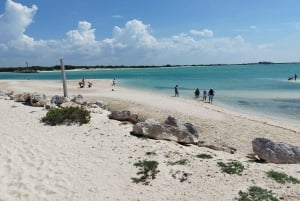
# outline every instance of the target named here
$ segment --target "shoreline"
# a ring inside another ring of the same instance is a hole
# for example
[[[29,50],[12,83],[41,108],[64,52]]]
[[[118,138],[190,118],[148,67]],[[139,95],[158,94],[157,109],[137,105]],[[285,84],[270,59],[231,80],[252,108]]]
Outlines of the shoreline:
[[[212,105],[223,110],[227,113],[231,113],[236,115],[239,116],[239,115],[243,116],[248,119],[258,121],[265,122],[269,122],[270,125],[280,125],[284,124],[285,126],[283,127],[297,127],[297,129],[293,129],[299,131],[300,131],[300,126],[298,126],[298,123],[296,119],[291,119],[286,116],[282,116],[278,117],[271,113],[266,114],[251,110],[249,108],[245,108],[235,107],[235,106],[219,100],[217,95],[214,99],[214,103],[210,105]],[[201,99],[201,95],[198,100],[194,99],[191,95],[191,97],[181,96],[181,98],[192,101],[199,102],[199,104],[210,104],[206,101],[204,103]],[[145,91],[147,93],[153,93],[151,90],[147,89],[142,89],[135,87],[126,86],[125,88],[127,88],[131,90],[141,91]],[[154,94],[156,94],[162,96],[167,96],[169,95],[164,93],[154,92]],[[300,95],[298,95],[293,97],[293,99],[295,99],[300,98]],[[170,89],[170,95],[172,92]],[[287,98],[288,96],[290,94],[287,94]]]
[[[257,186],[273,191],[276,195],[284,200],[295,201],[300,199],[300,184],[279,184],[266,176],[266,172],[274,170],[300,179],[299,164],[279,164],[251,162],[246,156],[251,152],[251,141],[256,137],[265,137],[275,141],[279,141],[300,146],[300,134],[297,127],[279,124],[271,125],[265,120],[258,120],[230,111],[218,106],[185,99],[130,89],[117,86],[113,92],[111,86],[111,80],[85,80],[93,82],[93,88],[79,88],[78,81],[68,81],[68,95],[82,95],[85,100],[102,100],[109,104],[111,108],[119,110],[128,110],[139,115],[141,119],[152,118],[163,121],[170,115],[196,125],[200,138],[208,144],[219,146],[229,146],[238,149],[234,154],[196,146],[184,146],[171,141],[143,139],[130,135],[132,124],[125,124],[108,118],[109,111],[104,110],[100,113],[91,113],[91,120],[88,124],[68,126],[46,126],[39,121],[47,112],[43,107],[31,107],[9,100],[0,99],[0,126],[1,132],[0,153],[0,200],[12,201],[17,200],[28,200],[32,201],[49,200],[62,200],[83,201],[104,200],[108,201],[125,200],[135,201],[140,200],[150,201],[159,200],[188,201],[211,200],[225,201],[232,200],[238,197],[240,191],[245,191],[251,186]],[[6,81],[0,80],[0,90],[12,90],[15,94],[26,92],[38,92],[43,93],[49,97],[63,94],[61,81],[50,81],[16,80]],[[150,180],[149,186],[133,182],[131,178],[137,178],[139,169],[133,164],[143,160],[157,161],[158,165],[158,171],[155,179]],[[240,162],[246,167],[242,175],[230,175],[221,171],[218,162],[228,162],[236,160]],[[212,155],[212,159],[201,159],[196,156],[200,154]],[[186,165],[169,165],[182,160],[188,161]]]

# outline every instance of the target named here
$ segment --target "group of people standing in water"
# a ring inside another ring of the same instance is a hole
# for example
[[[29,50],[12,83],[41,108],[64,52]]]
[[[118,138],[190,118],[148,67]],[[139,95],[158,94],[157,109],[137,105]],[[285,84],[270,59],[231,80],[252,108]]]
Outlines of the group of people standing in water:
[[[207,97],[208,95],[208,102],[211,103],[213,102],[214,92],[214,90],[213,89],[209,89],[208,93],[206,90],[207,89],[204,89],[202,95],[202,101],[205,102],[206,102]],[[194,93],[195,93],[195,98],[198,99],[200,95],[200,91],[197,87]]]
[[[213,89],[209,89],[208,93],[206,90],[206,89],[204,89],[202,95],[202,101],[205,102],[206,102],[207,98],[208,95],[208,102],[211,103],[213,102],[214,93],[215,93]],[[199,88],[196,88],[195,92],[194,92],[196,100],[197,99],[198,99],[200,95],[200,91]],[[175,97],[179,97],[179,93],[178,86],[177,84],[174,88],[175,93]]]

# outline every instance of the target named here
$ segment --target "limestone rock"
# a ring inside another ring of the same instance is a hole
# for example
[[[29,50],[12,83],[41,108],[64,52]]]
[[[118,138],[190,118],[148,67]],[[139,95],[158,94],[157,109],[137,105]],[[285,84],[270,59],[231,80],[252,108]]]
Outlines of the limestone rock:
[[[108,104],[102,101],[98,100],[94,102],[91,102],[87,103],[88,107],[91,108],[95,108],[99,107],[103,109],[107,109],[108,108]]]
[[[30,97],[30,104],[35,107],[44,107],[46,105],[47,101],[46,95],[41,93],[35,92],[31,94]]]
[[[112,111],[110,115],[107,116],[111,119],[112,119],[120,121],[128,121],[134,124],[138,122],[138,115],[134,114],[131,114],[130,111]]]
[[[10,97],[13,93],[13,91],[1,90],[0,91],[0,99],[9,100],[10,100]]]
[[[49,110],[58,108],[59,107],[55,104],[50,103],[52,102],[47,101],[45,105],[45,109]]]
[[[84,99],[82,95],[78,95],[73,97],[72,96],[71,101],[77,104],[84,105],[82,104],[86,104],[86,100],[85,102]]]
[[[81,107],[81,105],[74,102],[65,102],[61,104],[60,107],[64,108],[67,107]]]
[[[199,138],[198,133],[196,128],[193,124],[189,123],[183,123],[179,120],[174,118],[175,117],[168,117],[164,124],[162,124],[157,121],[152,119],[148,119],[144,122],[140,122],[133,126],[133,127],[132,135],[143,136],[154,139],[175,141],[179,143],[186,144],[195,144],[199,141],[198,136]]]
[[[5,90],[0,90],[0,97],[8,97],[12,95],[13,93],[13,91]]]
[[[11,95],[11,99],[15,101],[16,102],[25,102],[30,103],[30,93],[26,92],[19,94]]]
[[[172,126],[174,126],[178,127],[178,120],[171,116],[168,116],[166,120],[165,119],[165,124]]]
[[[50,102],[52,103],[50,104],[54,104],[58,106],[59,106],[63,103],[65,102],[69,102],[70,101],[69,98],[62,96],[56,95],[52,97]]]
[[[268,139],[264,138],[256,138],[252,141],[252,145],[253,151],[259,158],[268,162],[280,164],[291,164],[300,163],[300,147],[298,147],[291,145],[283,143],[278,142],[274,142]]]

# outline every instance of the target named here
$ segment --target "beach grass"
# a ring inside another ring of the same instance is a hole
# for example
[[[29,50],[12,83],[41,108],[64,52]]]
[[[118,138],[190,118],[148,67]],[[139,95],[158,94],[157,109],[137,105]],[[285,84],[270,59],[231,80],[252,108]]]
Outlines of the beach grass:
[[[132,178],[132,181],[135,183],[141,183],[144,185],[149,185],[150,181],[148,180],[153,179],[155,179],[157,174],[160,171],[157,169],[159,164],[157,161],[143,160],[141,161],[137,161],[139,162],[134,163],[134,167],[135,166],[139,168],[139,170],[137,173],[137,175],[142,175],[138,178]]]
[[[90,121],[91,115],[90,117],[90,112],[85,109],[82,107],[66,107],[64,108],[58,108],[52,109],[47,112],[46,116],[41,119],[41,122],[43,122],[47,124],[52,126],[64,124],[66,125],[70,125],[75,123],[79,123],[79,125],[86,124]]]
[[[189,159],[180,159],[182,160],[174,161],[175,162],[170,161],[169,160],[168,165],[172,165],[170,166],[177,165],[187,165],[189,161],[187,160]]]
[[[241,175],[241,173],[242,173],[244,169],[244,165],[240,162],[235,160],[230,162],[224,163],[225,162],[220,162],[216,163],[221,167],[222,172],[224,172],[228,174],[236,174]]]
[[[239,196],[238,201],[279,201],[279,199],[275,197],[273,192],[269,190],[261,188],[261,187],[256,186],[253,186],[249,187],[247,192],[239,191]]]
[[[201,153],[203,154],[197,154],[196,156],[197,158],[206,159],[211,159],[214,157],[209,154]]]
[[[282,172],[278,172],[273,170],[271,170],[267,172],[266,173],[268,177],[273,179],[277,182],[281,184],[289,183],[298,184],[300,183],[300,180],[297,179]]]

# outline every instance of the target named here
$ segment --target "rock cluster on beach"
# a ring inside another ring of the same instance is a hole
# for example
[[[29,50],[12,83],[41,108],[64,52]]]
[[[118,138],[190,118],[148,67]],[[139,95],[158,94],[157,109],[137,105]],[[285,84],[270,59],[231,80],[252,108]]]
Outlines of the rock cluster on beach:
[[[179,119],[170,116],[165,120],[164,125],[155,120],[149,119],[144,122],[138,122],[138,114],[131,114],[130,111],[113,111],[107,116],[111,119],[122,121],[126,121],[130,122],[134,124],[132,134],[138,136],[143,136],[154,139],[163,140],[168,140],[175,141],[182,144],[196,144],[199,140],[198,132],[196,128],[193,124],[189,123],[184,123]],[[50,102],[45,94],[36,92],[32,93],[26,93],[15,94],[11,91],[6,91],[1,90],[0,95],[3,97],[9,98],[17,102],[23,102],[30,105],[34,107],[44,107],[50,109],[56,107],[76,106],[87,105],[88,107],[95,108],[99,107],[102,108],[106,108],[106,104],[100,101],[92,102],[86,102],[82,95],[67,97],[56,95],[50,98]]]
[[[82,95],[75,95],[68,97],[61,96],[57,95],[55,95],[50,98],[48,98],[45,94],[37,92],[30,93],[28,92],[14,94],[13,91],[0,90],[0,98],[9,100],[13,100],[16,102],[22,102],[31,106],[36,107],[44,107],[47,109],[49,109],[57,107],[65,107],[70,106],[77,107],[82,105],[86,105],[90,108],[101,108],[105,109],[107,108],[107,104],[102,101],[96,100],[98,101],[90,102],[85,101]]]
[[[138,122],[139,120],[137,114],[133,114],[129,111],[111,111],[108,118],[120,121],[132,122],[133,126],[131,134],[137,136],[141,136],[153,139],[173,141],[183,144],[194,144],[202,147],[206,147],[217,150],[226,151],[230,153],[235,153],[236,149],[232,147],[219,147],[212,145],[203,144],[199,139],[199,135],[196,126],[188,122],[182,122],[180,119],[170,116],[162,123],[154,119],[148,119],[142,122]],[[82,95],[75,95],[67,97],[57,95],[53,96],[49,99],[45,94],[37,92],[31,93],[25,92],[16,94],[12,91],[6,90],[0,90],[0,98],[9,100],[13,100],[16,102],[22,102],[35,107],[44,107],[47,109],[58,107],[68,107],[66,106],[78,107],[84,105],[88,107],[93,112],[99,112],[98,108],[104,109],[108,108],[107,104],[102,101],[86,102]],[[283,143],[277,143],[265,138],[256,138],[252,141],[253,153],[261,160],[273,163],[283,164],[300,163],[300,148],[295,146]]]

